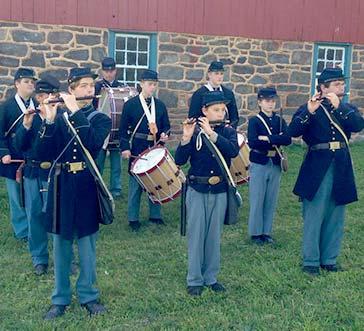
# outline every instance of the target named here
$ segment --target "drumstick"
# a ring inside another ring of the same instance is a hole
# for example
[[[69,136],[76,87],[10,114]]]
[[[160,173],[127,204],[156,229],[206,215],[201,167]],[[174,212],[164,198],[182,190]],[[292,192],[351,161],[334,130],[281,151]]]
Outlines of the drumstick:
[[[147,160],[145,161],[149,160],[140,156],[131,155],[130,158],[137,158],[141,160]]]
[[[164,134],[168,136],[171,130],[170,128],[169,130]],[[153,145],[156,146],[161,140],[161,136],[160,139]]]

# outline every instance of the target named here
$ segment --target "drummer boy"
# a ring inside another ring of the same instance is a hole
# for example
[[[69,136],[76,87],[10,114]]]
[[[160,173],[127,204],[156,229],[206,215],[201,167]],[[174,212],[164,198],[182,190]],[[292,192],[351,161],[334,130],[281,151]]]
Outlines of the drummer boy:
[[[267,87],[259,89],[257,97],[258,99],[259,113],[255,116],[249,119],[248,128],[248,138],[250,149],[250,165],[249,172],[250,176],[249,185],[249,200],[250,204],[249,223],[249,234],[253,243],[260,245],[265,244],[270,244],[274,242],[271,236],[273,223],[273,219],[278,199],[281,174],[280,157],[276,150],[275,146],[289,145],[291,142],[291,138],[287,132],[287,125],[283,118],[277,115],[275,111],[277,98],[278,98],[275,87]]]
[[[227,206],[227,195],[228,183],[222,179],[222,172],[215,158],[205,144],[201,143],[198,127],[204,131],[220,151],[229,167],[232,159],[240,153],[235,129],[223,123],[212,128],[208,122],[213,121],[223,121],[225,116],[227,100],[222,92],[218,91],[206,92],[203,98],[203,105],[202,112],[204,116],[199,118],[197,127],[195,121],[188,120],[184,122],[182,139],[176,151],[175,160],[177,165],[182,165],[190,161],[191,166],[188,172],[188,186],[186,196],[186,209],[188,249],[187,293],[193,296],[200,296],[205,285],[215,292],[225,292],[225,287],[217,281],[217,276],[220,266],[220,239]]]
[[[135,178],[130,173],[130,165],[135,158],[144,151],[158,143],[163,143],[167,141],[170,128],[168,113],[165,104],[160,100],[153,96],[156,91],[158,83],[158,73],[152,70],[147,69],[142,73],[140,85],[141,87],[141,93],[125,103],[121,118],[120,129],[120,150],[124,159],[129,159],[129,181],[128,204],[128,219],[129,225],[132,231],[138,231],[141,225],[139,218],[140,203],[142,188]],[[160,225],[164,224],[161,214],[161,206],[158,204],[154,204],[149,199],[149,222]]]

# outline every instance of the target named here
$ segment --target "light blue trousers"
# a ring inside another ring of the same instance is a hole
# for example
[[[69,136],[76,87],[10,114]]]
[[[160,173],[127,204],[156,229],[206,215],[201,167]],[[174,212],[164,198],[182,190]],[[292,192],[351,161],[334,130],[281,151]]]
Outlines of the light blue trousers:
[[[248,231],[250,236],[269,235],[272,233],[273,219],[277,204],[278,199],[281,174],[281,169],[279,165],[274,165],[270,159],[269,162],[265,165],[258,164],[253,162],[250,164],[249,173],[250,177],[249,184],[249,200],[250,204],[249,221],[249,227]]]
[[[227,205],[227,193],[221,193],[216,194],[206,193],[201,193],[189,187],[186,196],[188,253],[188,263],[187,286],[196,286],[211,285],[217,282],[217,276],[220,269],[220,242]]]
[[[8,194],[10,213],[11,223],[13,228],[14,234],[17,239],[28,238],[28,222],[25,210],[25,208],[21,207],[20,198],[20,185],[16,181],[12,179],[6,178],[5,180]]]
[[[331,164],[321,183],[317,192],[312,201],[304,199],[302,204],[304,225],[303,230],[303,266],[310,266],[331,265],[336,264],[336,259],[339,254],[344,231],[345,205],[336,205],[332,196],[332,192],[334,175],[334,166]]]
[[[132,175],[129,175],[128,208],[128,222],[138,221],[139,219],[140,206],[141,196],[143,189],[137,181]],[[149,208],[149,217],[154,218],[161,219],[161,205],[155,204],[148,198]]]
[[[113,196],[121,195],[122,185],[122,180],[121,171],[122,159],[119,150],[110,149],[109,152],[110,166],[110,184],[109,188]],[[103,174],[106,158],[107,150],[102,149],[99,154],[97,160],[97,164],[99,168],[101,174]]]
[[[34,267],[39,264],[48,264],[48,235],[44,225],[44,213],[46,201],[47,192],[40,192],[47,187],[47,181],[42,181],[38,178],[31,179],[29,178],[24,178],[25,200],[25,208],[28,221],[29,232],[28,241],[29,249]]]
[[[96,241],[98,232],[91,235],[83,237],[79,239],[75,239],[77,243],[80,267],[80,273],[76,285],[79,301],[82,305],[99,298],[99,291],[94,286],[96,282]],[[53,235],[54,258],[55,274],[55,288],[52,295],[52,304],[65,305],[69,305],[71,301],[72,292],[69,278],[73,254],[72,249],[73,240],[67,240],[58,235]]]

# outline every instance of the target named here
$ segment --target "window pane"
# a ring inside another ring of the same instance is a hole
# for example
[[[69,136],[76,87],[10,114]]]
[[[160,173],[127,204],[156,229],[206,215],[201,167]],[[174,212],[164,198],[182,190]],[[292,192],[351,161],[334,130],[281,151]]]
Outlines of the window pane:
[[[319,48],[318,54],[318,58],[321,59],[325,59],[325,49],[323,48]]]
[[[124,65],[125,63],[125,52],[118,52],[117,50],[116,55],[116,59],[115,59],[117,64]]]
[[[328,48],[327,53],[326,59],[329,60],[333,60],[334,58],[334,49],[329,49]]]
[[[136,65],[136,53],[127,53],[127,65]]]
[[[336,68],[340,68],[343,69],[342,62],[335,62],[335,66]]]
[[[124,81],[124,69],[122,68],[117,68],[117,74],[116,76],[117,80],[122,81]]]
[[[318,61],[317,68],[317,72],[320,73],[323,71],[324,67],[324,61]]]
[[[117,36],[116,39],[116,49],[125,49],[125,37]]]
[[[141,51],[148,51],[148,39],[144,38],[140,38],[139,41],[138,50]]]
[[[342,60],[343,58],[343,50],[338,49],[337,51],[336,49],[335,60]]]
[[[135,81],[135,69],[133,68],[126,68],[126,81],[130,82],[131,80],[131,82]]]
[[[138,69],[137,72],[137,81],[141,81],[140,80],[141,75],[145,69]]]
[[[128,36],[127,43],[127,48],[128,50],[132,50],[136,51],[137,47],[137,38],[129,37]]]
[[[329,61],[326,63],[326,68],[333,68],[333,62]]]
[[[147,66],[147,61],[148,57],[146,53],[139,53],[138,56],[138,65],[143,66]]]

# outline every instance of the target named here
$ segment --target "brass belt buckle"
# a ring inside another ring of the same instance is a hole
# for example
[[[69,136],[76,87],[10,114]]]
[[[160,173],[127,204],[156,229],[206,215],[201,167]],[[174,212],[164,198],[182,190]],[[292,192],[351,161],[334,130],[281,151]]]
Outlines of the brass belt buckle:
[[[267,156],[270,157],[275,157],[276,155],[276,151],[270,150],[269,149]]]
[[[79,171],[82,171],[84,168],[83,162],[71,162],[73,163],[69,163],[69,167],[68,172],[72,172],[75,173]]]
[[[219,183],[220,183],[220,177],[218,176],[213,176],[208,179],[208,183],[211,185],[215,185]]]
[[[153,135],[147,135],[147,141],[153,141],[154,139]]]
[[[329,142],[330,151],[331,150],[335,150],[340,149],[340,142],[338,141],[333,141]]]
[[[50,168],[52,164],[51,162],[47,161],[43,162],[41,162],[39,166],[41,167],[39,168],[46,170]]]

